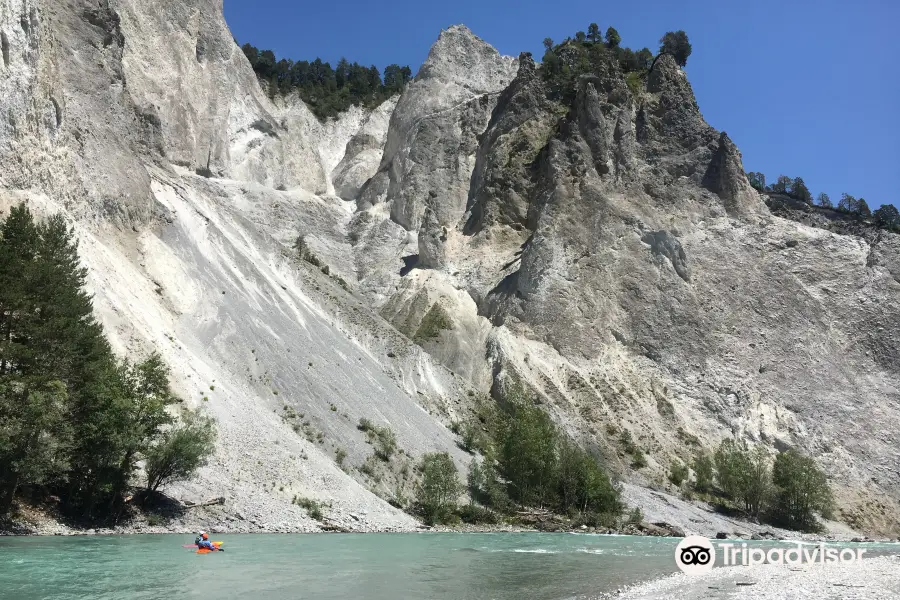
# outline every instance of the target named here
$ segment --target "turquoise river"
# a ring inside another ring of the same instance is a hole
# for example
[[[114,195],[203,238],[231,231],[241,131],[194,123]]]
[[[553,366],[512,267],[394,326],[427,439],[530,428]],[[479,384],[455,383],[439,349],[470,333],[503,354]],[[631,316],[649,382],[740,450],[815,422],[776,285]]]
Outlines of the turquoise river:
[[[181,545],[193,543],[190,535],[133,535],[129,536],[0,538],[0,597],[4,600],[63,600],[86,599],[133,600],[231,600],[357,599],[366,600],[545,600],[591,598],[620,587],[676,572],[674,552],[678,539],[568,534],[425,534],[213,535],[213,539],[224,541],[225,552],[199,555]]]

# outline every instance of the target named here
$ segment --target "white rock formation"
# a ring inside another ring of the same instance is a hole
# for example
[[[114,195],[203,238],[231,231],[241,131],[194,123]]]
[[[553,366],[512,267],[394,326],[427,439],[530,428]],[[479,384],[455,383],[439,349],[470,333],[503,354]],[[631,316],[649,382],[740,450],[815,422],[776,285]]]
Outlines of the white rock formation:
[[[841,509],[872,530],[897,530],[900,339],[900,244],[896,237],[784,209],[775,217],[747,183],[736,145],[704,122],[684,73],[664,56],[644,90],[632,91],[617,70],[580,78],[572,101],[554,98],[530,57],[506,58],[461,25],[443,31],[418,75],[401,97],[372,110],[354,109],[322,124],[298,98],[269,100],[224,22],[221,0],[0,0],[0,210],[25,201],[41,214],[63,212],[77,228],[98,314],[120,353],[162,352],[188,405],[208,407],[220,424],[222,445],[196,482],[167,490],[181,500],[220,494],[228,499],[222,516],[236,529],[317,529],[291,500],[295,494],[333,503],[328,516],[341,527],[410,528],[415,522],[380,498],[413,494],[409,465],[428,451],[447,450],[463,469],[468,459],[446,426],[466,416],[474,392],[498,391],[516,379],[538,392],[547,410],[576,440],[600,450],[619,475],[641,485],[663,485],[669,465],[732,434],[777,449],[794,446],[814,455],[836,483]],[[379,467],[380,483],[358,470],[372,451],[356,424],[361,417],[392,427],[405,454]],[[613,432],[627,430],[648,456],[649,468],[634,473]],[[436,306],[446,313],[450,328],[413,343],[423,319]],[[297,238],[322,267],[297,259]],[[281,418],[286,404],[303,415],[298,422]],[[346,451],[343,470],[333,460]]]
[[[189,406],[205,406],[218,419],[221,441],[216,457],[195,482],[168,490],[186,501],[221,495],[228,498],[224,514],[235,529],[310,530],[320,526],[290,501],[296,495],[325,501],[330,521],[348,528],[410,528],[416,522],[374,494],[391,497],[398,488],[411,497],[413,481],[399,474],[426,451],[449,450],[462,465],[467,460],[444,425],[455,415],[468,385],[388,326],[332,279],[296,257],[291,246],[304,230],[316,231],[324,241],[309,244],[326,258],[350,248],[342,239],[351,214],[334,194],[332,174],[343,163],[342,186],[371,176],[379,161],[393,100],[372,112],[355,109],[321,124],[298,99],[273,104],[264,94],[241,51],[234,45],[217,1],[75,3],[71,6],[32,0],[2,0],[0,10],[3,51],[2,103],[0,209],[25,201],[39,214],[65,213],[76,228],[97,311],[117,351],[138,355],[158,349],[173,370],[173,382]],[[380,484],[355,470],[373,454],[357,424],[361,417],[392,428],[405,455],[382,467]],[[342,163],[349,141],[367,136],[375,141]],[[282,420],[284,405],[305,416],[296,423]],[[344,472],[333,461],[339,450],[346,453]],[[212,178],[198,175],[209,165]]]

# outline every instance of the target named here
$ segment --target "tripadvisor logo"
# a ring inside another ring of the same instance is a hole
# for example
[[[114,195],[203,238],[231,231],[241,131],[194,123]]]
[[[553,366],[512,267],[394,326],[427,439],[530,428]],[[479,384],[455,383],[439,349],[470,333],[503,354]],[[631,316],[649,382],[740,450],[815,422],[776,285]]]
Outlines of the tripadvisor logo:
[[[822,542],[816,546],[798,543],[790,547],[778,547],[766,549],[761,547],[751,547],[746,543],[719,543],[717,549],[708,538],[700,536],[689,536],[682,539],[676,547],[675,558],[677,566],[685,573],[691,575],[707,573],[715,566],[718,552],[721,559],[720,566],[750,566],[768,563],[795,566],[803,564],[826,564],[830,563],[853,564],[861,562],[865,548],[844,548],[828,547]]]
[[[709,539],[701,536],[689,536],[682,539],[676,548],[675,555],[676,565],[684,572],[691,575],[707,573],[712,570],[716,560],[715,550]]]

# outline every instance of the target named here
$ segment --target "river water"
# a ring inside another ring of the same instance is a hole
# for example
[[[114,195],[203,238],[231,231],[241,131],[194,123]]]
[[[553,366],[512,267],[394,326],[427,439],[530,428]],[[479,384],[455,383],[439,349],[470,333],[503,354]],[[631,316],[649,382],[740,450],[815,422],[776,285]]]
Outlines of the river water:
[[[225,552],[199,555],[181,545],[193,543],[192,536],[160,535],[60,538],[0,538],[0,597],[4,600],[42,600],[107,599],[111,600],[202,599],[293,600],[297,599],[350,600],[552,600],[594,597],[617,588],[675,572],[674,552],[678,539],[668,538],[559,534],[425,534],[213,535],[213,539],[224,541]]]

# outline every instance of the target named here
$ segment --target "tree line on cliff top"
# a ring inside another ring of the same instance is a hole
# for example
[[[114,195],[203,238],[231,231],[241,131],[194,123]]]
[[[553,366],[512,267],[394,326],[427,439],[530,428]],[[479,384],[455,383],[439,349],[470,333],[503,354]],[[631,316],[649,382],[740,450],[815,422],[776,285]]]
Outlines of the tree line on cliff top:
[[[247,42],[241,48],[258,78],[265,83],[271,96],[286,95],[296,92],[319,119],[334,117],[354,105],[358,105],[371,108],[403,90],[413,76],[410,67],[393,64],[386,67],[383,75],[375,65],[367,67],[356,62],[351,63],[342,57],[335,67],[319,58],[312,61],[280,58],[271,50],[261,50]],[[597,23],[591,23],[587,33],[580,31],[557,47],[549,38],[545,39],[544,73],[549,79],[558,78],[568,79],[575,74],[571,66],[564,65],[556,55],[563,45],[580,48],[587,60],[583,68],[588,69],[592,60],[614,58],[626,73],[646,71],[655,57],[647,47],[636,52],[621,45],[622,38],[612,26],[602,36]],[[667,32],[660,41],[659,53],[670,53],[680,66],[685,66],[692,49],[685,31]]]
[[[801,177],[792,178],[781,174],[774,183],[767,184],[765,175],[760,172],[748,172],[747,176],[751,186],[761,193],[775,193],[782,194],[803,202],[811,206],[835,210],[872,224],[880,228],[900,233],[900,212],[894,205],[886,204],[873,211],[865,199],[843,193],[836,205],[826,192],[819,193],[814,200],[812,194]]]
[[[271,96],[278,94],[285,96],[296,92],[320,120],[333,117],[355,105],[371,108],[400,92],[413,77],[410,67],[393,64],[386,67],[383,75],[375,65],[367,67],[341,58],[335,67],[319,58],[312,61],[296,61],[286,58],[278,59],[272,50],[260,50],[250,44],[243,44],[242,49],[258,78],[268,84],[268,90]]]

